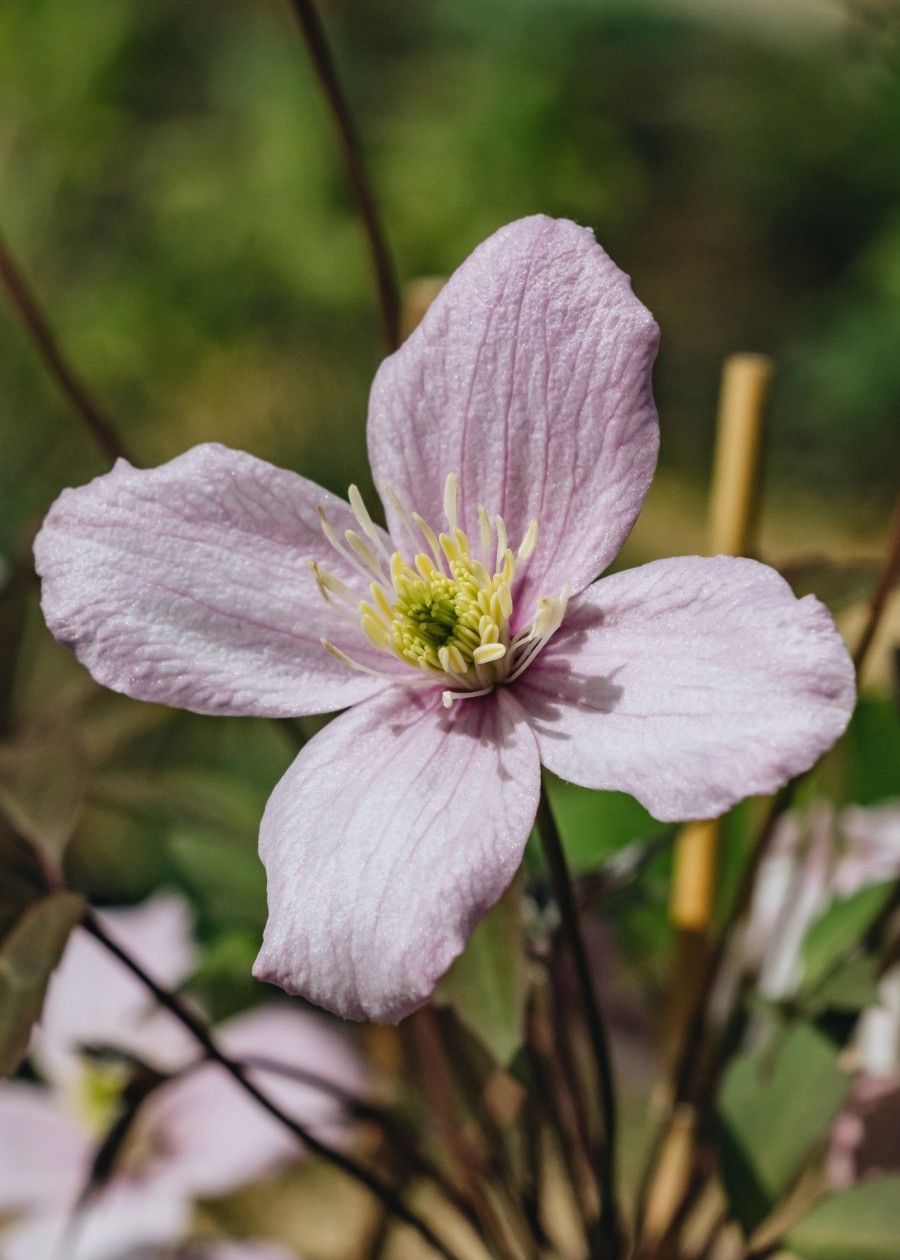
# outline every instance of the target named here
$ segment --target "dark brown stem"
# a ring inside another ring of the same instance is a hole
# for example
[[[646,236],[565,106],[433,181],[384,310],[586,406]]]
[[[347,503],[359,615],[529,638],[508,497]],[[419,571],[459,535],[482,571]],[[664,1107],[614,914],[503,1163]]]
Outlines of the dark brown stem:
[[[68,363],[61,350],[47,320],[0,235],[0,278],[22,323],[29,333],[44,366],[70,404],[78,412],[99,446],[110,459],[129,458],[126,447],[88,390]]]
[[[880,623],[889,596],[900,575],[900,497],[897,498],[892,517],[892,528],[888,548],[880,575],[871,599],[868,618],[853,657],[855,668],[859,676]]]
[[[89,909],[83,919],[83,927],[128,969],[153,995],[159,1004],[171,1013],[189,1032],[203,1049],[209,1059],[221,1066],[244,1091],[306,1147],[366,1187],[386,1208],[416,1231],[444,1260],[459,1260],[458,1256],[432,1231],[431,1227],[399,1198],[390,1186],[351,1157],[329,1146],[316,1137],[302,1124],[286,1114],[268,1095],[256,1085],[242,1065],[222,1052],[207,1029],[178,997],[158,984],[130,954],[110,936]]]
[[[479,1223],[479,1230],[498,1260],[515,1260],[515,1254],[510,1248],[503,1226],[483,1185],[477,1154],[459,1122],[456,1112],[453,1083],[437,1019],[433,1008],[425,1006],[412,1017],[412,1030],[420,1062],[420,1077],[423,1091],[438,1125],[443,1141],[457,1166],[465,1195],[471,1202]]]
[[[471,1205],[457,1188],[444,1176],[439,1168],[422,1152],[389,1112],[346,1090],[342,1087],[319,1075],[265,1056],[251,1056],[241,1061],[241,1066],[257,1069],[307,1084],[336,1099],[354,1118],[371,1123],[380,1129],[385,1138],[412,1173],[433,1183],[449,1202],[478,1232],[478,1222]]]
[[[353,117],[339,79],[334,59],[314,0],[290,0],[314,69],[326,99],[337,133],[348,179],[357,204],[373,266],[385,338],[389,351],[395,350],[400,342],[400,302],[398,288],[386,238],[377,210]]]
[[[574,1202],[586,1238],[590,1236],[598,1221],[593,1200],[596,1192],[595,1180],[587,1166],[587,1156],[580,1139],[571,1093],[559,1080],[559,1068],[545,995],[536,992],[532,996],[526,1018],[526,1051],[528,1055],[531,1081],[531,1094],[536,1104],[547,1117],[549,1126],[556,1138],[557,1148],[568,1178]],[[539,1191],[543,1183],[539,1168],[535,1181]]]
[[[616,1105],[611,1058],[606,1031],[595,990],[579,921],[573,886],[558,830],[542,786],[536,823],[563,929],[572,956],[581,997],[586,1024],[595,1062],[603,1128],[604,1145],[598,1171],[602,1192],[600,1226],[607,1257],[615,1257],[621,1253],[621,1229],[616,1192],[615,1159],[617,1132]]]

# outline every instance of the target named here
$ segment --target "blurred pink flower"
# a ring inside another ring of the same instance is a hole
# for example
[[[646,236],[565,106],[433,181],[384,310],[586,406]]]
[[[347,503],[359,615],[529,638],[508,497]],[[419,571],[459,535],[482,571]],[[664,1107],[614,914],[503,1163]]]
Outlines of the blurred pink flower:
[[[837,1188],[846,1188],[865,1178],[900,1173],[900,1071],[889,1077],[863,1076],[856,1082],[849,1098],[832,1127],[826,1163],[826,1170],[830,1183]]]
[[[389,533],[374,525],[355,487],[347,504],[301,477],[216,445],[198,447],[159,469],[141,472],[124,463],[86,487],[62,493],[35,544],[47,623],[101,682],[132,696],[206,713],[287,716],[352,708],[310,742],[277,786],[262,821],[260,850],[268,871],[270,916],[256,974],[348,1017],[395,1021],[421,1005],[518,867],[538,804],[541,765],[588,788],[630,791],[660,820],[716,816],[746,795],[768,792],[811,765],[843,732],[855,698],[852,666],[827,611],[811,597],[798,601],[777,573],[749,559],[678,557],[593,582],[621,548],[643,503],[656,463],[659,429],[649,381],[659,333],[651,317],[588,229],[538,216],[508,225],[482,244],[445,286],[414,335],[380,367],[371,394],[368,435],[373,474],[382,492]]]
[[[875,807],[850,806],[836,816],[830,802],[815,801],[805,813],[793,812],[782,817],[758,872],[745,944],[745,958],[759,969],[759,990],[767,997],[776,1001],[794,995],[802,979],[802,944],[813,923],[837,900],[846,899],[866,887],[900,878],[900,802],[891,802]]]
[[[111,1045],[134,1054],[159,1071],[183,1070],[198,1061],[194,1044],[166,1012],[153,1012],[144,989],[91,937],[77,931],[51,984],[41,1028],[35,1037],[34,1058],[50,1088],[19,1081],[0,1084],[0,1214],[17,1213],[18,1218],[0,1240],[1,1260],[34,1260],[54,1256],[71,1229],[74,1242],[66,1260],[116,1260],[131,1248],[161,1246],[182,1240],[189,1228],[194,1197],[220,1195],[266,1174],[298,1155],[297,1142],[238,1088],[216,1065],[202,1063],[158,1088],[143,1105],[121,1151],[112,1177],[76,1222],[72,1213],[90,1174],[96,1150],[116,1117],[125,1070],[78,1054],[80,1044]],[[345,1038],[318,1015],[274,1004],[237,1016],[217,1028],[218,1043],[236,1058],[262,1056],[312,1071],[351,1091],[362,1089],[363,1068]],[[190,967],[193,954],[186,906],[176,897],[160,896],[134,909],[101,913],[108,930],[166,984],[178,984]],[[337,1103],[319,1090],[267,1072],[263,1082],[272,1097],[327,1142],[346,1142],[347,1126]]]

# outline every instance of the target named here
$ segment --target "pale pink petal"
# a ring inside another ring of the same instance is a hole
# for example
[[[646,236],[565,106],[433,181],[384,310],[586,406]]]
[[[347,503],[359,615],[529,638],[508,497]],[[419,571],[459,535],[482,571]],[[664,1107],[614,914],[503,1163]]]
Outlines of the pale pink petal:
[[[70,1121],[48,1090],[23,1082],[5,1082],[0,1085],[0,1214],[16,1210],[65,1204],[73,1200],[90,1166],[91,1150],[86,1140]]]
[[[513,698],[503,688],[486,698],[459,701],[449,712],[442,708],[439,695],[420,696],[396,690],[374,699],[335,720],[302,751],[271,797],[261,826],[260,851],[268,872],[270,917],[255,974],[347,1017],[396,1021],[420,1006],[463,946],[478,920],[506,887],[519,864],[536,810],[540,768],[534,741]]]
[[[44,1074],[60,1085],[68,1084],[79,1070],[78,1051],[80,1045],[104,1043],[133,1052],[158,1067],[175,1067],[193,1052],[193,1043],[169,1014],[161,1014],[145,987],[84,929],[76,929],[69,941],[60,965],[52,978],[39,1027],[35,1030],[33,1053]],[[192,970],[196,957],[188,905],[180,895],[162,893],[132,908],[97,911],[98,917],[111,934],[166,987],[176,987]]]
[[[64,491],[51,509],[35,545],[36,566],[43,580],[42,610],[53,635],[71,646],[99,683],[132,696],[204,713],[279,716],[324,712],[341,708],[379,690],[384,684],[341,664],[323,648],[320,639],[341,632],[341,642],[364,659],[390,660],[367,643],[356,618],[345,621],[320,597],[308,560],[320,560],[342,580],[366,586],[328,544],[321,531],[317,506],[325,506],[338,532],[357,525],[347,504],[303,478],[221,445],[203,445],[152,471],[136,470],[121,460],[112,472],[79,489]]]
[[[794,994],[803,976],[802,944],[813,923],[831,901],[831,874],[833,851],[833,813],[829,805],[822,803],[808,811],[801,828],[796,815],[783,817],[757,875],[747,937],[747,958],[752,961],[754,943],[759,942],[761,955],[758,985],[763,995],[772,1000],[782,1000]]]
[[[852,1093],[833,1125],[826,1163],[826,1172],[832,1185],[839,1188],[847,1188],[866,1178],[900,1173],[900,1073],[890,1078],[861,1077],[855,1084]]]
[[[557,594],[567,581],[576,593],[601,572],[620,549],[642,505],[656,463],[658,426],[649,377],[659,335],[651,316],[632,293],[629,281],[595,242],[592,232],[567,221],[537,216],[509,224],[483,243],[451,278],[409,340],[380,367],[371,391],[368,446],[376,482],[391,485],[405,502],[434,524],[440,521],[444,481],[449,472],[460,473],[461,521],[473,540],[479,537],[477,504],[504,516],[512,547],[517,547],[532,518],[539,520],[539,541],[517,597],[527,611],[535,594]],[[388,497],[385,504],[393,536],[400,539],[400,523]]]
[[[207,1063],[160,1090],[146,1107],[146,1122],[158,1146],[166,1152],[165,1177],[178,1182],[187,1194],[217,1196],[257,1179],[304,1154],[296,1139],[246,1094],[219,1066]],[[360,1093],[365,1079],[361,1062],[345,1035],[319,1015],[284,1005],[268,1005],[227,1022],[217,1030],[217,1042],[238,1060],[268,1059],[321,1076],[348,1091]],[[334,1098],[318,1089],[267,1070],[254,1072],[254,1079],[282,1109],[331,1146],[346,1144],[349,1134],[346,1112]]]
[[[842,896],[849,896],[863,888],[881,882],[893,881],[900,877],[900,802],[893,801],[874,807],[851,806],[841,813],[840,828],[846,843],[844,852],[835,872],[835,889]]]
[[[576,600],[560,632],[521,680],[516,693],[535,729],[544,765],[562,777],[591,788],[626,790],[658,818],[667,821],[718,816],[745,796],[770,792],[811,765],[844,731],[856,697],[852,665],[828,612],[811,596],[798,601],[780,575],[755,561],[725,557],[706,559],[693,557],[661,561],[603,579]]]
[[[16,1223],[0,1240],[0,1260],[56,1260],[64,1255],[66,1260],[122,1260],[139,1249],[162,1247],[180,1241],[190,1225],[191,1205],[180,1193],[162,1185],[149,1185],[119,1181],[100,1194],[80,1217],[74,1231],[70,1210],[41,1212]]]

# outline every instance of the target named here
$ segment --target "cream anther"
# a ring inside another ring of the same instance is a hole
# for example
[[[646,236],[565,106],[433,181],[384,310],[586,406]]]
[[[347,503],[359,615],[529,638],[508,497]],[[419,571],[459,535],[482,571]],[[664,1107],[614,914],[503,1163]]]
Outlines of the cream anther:
[[[557,597],[540,597],[532,623],[514,635],[511,630],[517,573],[535,551],[539,525],[532,519],[517,550],[510,549],[506,524],[500,515],[491,516],[482,504],[478,508],[481,559],[473,554],[469,537],[458,523],[459,477],[452,472],[445,480],[443,503],[446,529],[437,532],[418,512],[408,512],[391,487],[382,487],[415,545],[416,530],[430,552],[416,551],[409,562],[399,550],[389,554],[356,486],[350,487],[349,500],[361,533],[348,528],[340,540],[322,507],[319,511],[325,538],[348,565],[365,579],[370,598],[359,602],[346,583],[312,562],[319,590],[325,599],[354,607],[368,642],[415,672],[380,671],[358,661],[325,639],[326,649],[351,668],[401,684],[427,686],[443,679],[452,685],[441,693],[445,707],[457,700],[487,695],[496,686],[513,681],[525,671],[560,625],[567,606],[568,587]]]

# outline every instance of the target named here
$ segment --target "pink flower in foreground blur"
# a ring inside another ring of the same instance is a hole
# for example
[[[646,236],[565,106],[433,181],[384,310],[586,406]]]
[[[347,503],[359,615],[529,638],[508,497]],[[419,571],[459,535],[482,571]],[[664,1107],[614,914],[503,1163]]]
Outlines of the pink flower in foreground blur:
[[[804,813],[794,811],[782,817],[758,871],[744,949],[747,961],[759,968],[759,990],[771,1001],[794,996],[803,978],[802,944],[814,922],[836,901],[847,899],[863,889],[900,878],[900,802],[891,802],[875,807],[850,806],[836,815],[829,802],[816,800]],[[891,1044],[890,1027],[896,1026],[896,1019],[884,1012],[885,1033],[872,1032],[872,1055],[876,1044]],[[900,1066],[900,1061],[892,1043],[886,1071]],[[881,1027],[873,1012],[863,1020],[863,1037],[869,1024]],[[900,993],[893,1000],[900,1007]],[[900,1048],[897,1032],[892,1035]]]
[[[811,765],[843,732],[855,698],[852,667],[827,611],[811,596],[798,601],[777,573],[748,559],[680,557],[592,583],[621,548],[643,503],[656,463],[659,430],[649,382],[658,328],[589,230],[536,216],[507,226],[481,245],[445,286],[415,334],[379,368],[371,394],[367,440],[390,531],[375,526],[354,487],[349,505],[301,477],[216,445],[202,446],[153,471],[122,464],[87,486],[61,494],[35,545],[46,620],[102,683],[131,695],[207,713],[276,716],[313,714],[356,706],[311,740],[276,787],[262,821],[260,849],[268,873],[270,915],[256,974],[348,1017],[394,1021],[421,1005],[518,867],[539,801],[540,765],[585,787],[628,791],[662,820],[715,816],[748,794],[768,792]]]
[[[72,1214],[88,1180],[96,1151],[116,1118],[128,1071],[116,1062],[99,1061],[78,1053],[81,1045],[111,1045],[138,1056],[157,1071],[177,1071],[197,1062],[196,1045],[167,1013],[155,1010],[144,988],[92,938],[80,930],[74,934],[52,983],[32,1056],[50,1088],[19,1081],[0,1083],[0,1216],[13,1213],[17,1218],[0,1239],[0,1260],[31,1260],[59,1255],[64,1238],[73,1239],[66,1260],[117,1260],[136,1248],[153,1248],[179,1242],[189,1231],[194,1198],[221,1195],[269,1173],[298,1155],[297,1142],[213,1064],[199,1064],[157,1089],[143,1105],[119,1155],[113,1175],[77,1220]],[[225,1022],[216,1032],[220,1044],[236,1057],[262,1056],[317,1073],[346,1089],[358,1091],[363,1078],[361,1065],[346,1040],[319,1016],[278,1005],[261,1007]],[[134,909],[101,913],[108,930],[170,986],[183,981],[193,959],[186,905],[175,896],[160,896]],[[267,1072],[263,1081],[269,1094],[323,1139],[339,1145],[347,1141],[347,1124],[336,1102],[319,1090]]]

